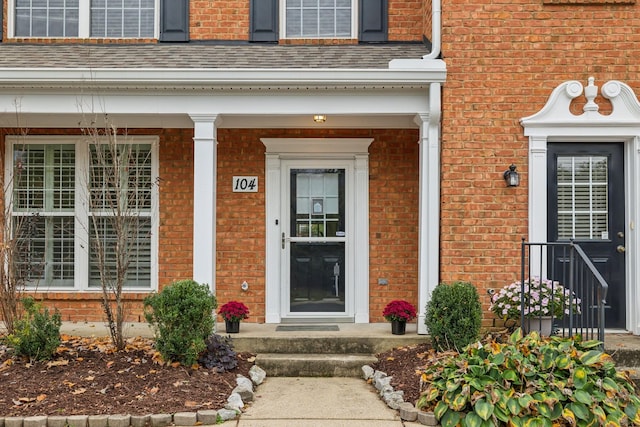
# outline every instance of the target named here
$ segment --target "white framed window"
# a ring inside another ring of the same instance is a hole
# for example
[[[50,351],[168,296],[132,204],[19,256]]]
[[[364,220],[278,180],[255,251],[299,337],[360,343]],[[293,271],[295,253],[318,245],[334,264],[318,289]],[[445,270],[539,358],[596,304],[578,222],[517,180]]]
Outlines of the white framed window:
[[[356,2],[352,0],[281,0],[281,28],[280,33],[284,34],[284,38],[303,38],[307,39],[338,38],[355,38],[357,17]]]
[[[159,15],[159,0],[9,0],[9,14],[8,27],[9,33],[17,37],[36,37],[53,38],[57,37],[102,38],[157,38],[159,33],[158,25]]]
[[[109,162],[110,155],[98,156],[97,150],[103,151],[103,144],[91,145],[83,138],[33,136],[29,137],[7,137],[6,151],[5,180],[12,185],[6,193],[14,224],[21,224],[21,249],[26,255],[19,260],[19,267],[28,279],[28,284],[40,289],[75,290],[100,290],[100,266],[110,273],[116,266],[114,247],[126,243],[130,256],[125,285],[126,290],[157,290],[158,189],[156,184],[158,173],[157,137],[126,137],[126,142],[118,141],[118,151],[126,153],[123,164],[111,168]],[[124,200],[123,206],[129,219],[127,238],[117,243],[113,220],[113,199],[117,196]],[[120,170],[118,180],[124,187],[115,190],[113,176],[115,170]],[[104,250],[96,251],[96,239],[100,239]]]
[[[91,20],[90,29],[91,37],[126,38],[152,38],[155,34],[154,28],[155,20],[155,0],[91,0],[91,11],[90,9]]]

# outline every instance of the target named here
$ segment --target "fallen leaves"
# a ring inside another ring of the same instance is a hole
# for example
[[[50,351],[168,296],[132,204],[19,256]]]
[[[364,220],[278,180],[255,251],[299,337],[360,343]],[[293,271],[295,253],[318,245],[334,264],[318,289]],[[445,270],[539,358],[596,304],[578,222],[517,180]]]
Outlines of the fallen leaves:
[[[48,369],[54,367],[63,366],[67,366],[69,363],[69,361],[65,359],[59,359],[57,360],[48,362],[46,366],[47,366]]]
[[[9,369],[9,368],[13,363],[13,359],[7,359],[1,364],[0,365],[0,372],[4,371]]]
[[[150,339],[136,338],[128,340],[124,351],[114,352],[108,338],[81,338],[64,335],[54,360],[47,362],[31,361],[15,357],[0,347],[0,412],[3,416],[28,416],[45,413],[107,414],[116,411],[125,411],[134,414],[177,412],[205,407],[215,409],[224,407],[227,398],[236,384],[235,379],[237,374],[248,376],[249,365],[245,361],[253,356],[242,353],[242,369],[224,374],[218,374],[202,368],[195,370],[181,365],[163,362]]]

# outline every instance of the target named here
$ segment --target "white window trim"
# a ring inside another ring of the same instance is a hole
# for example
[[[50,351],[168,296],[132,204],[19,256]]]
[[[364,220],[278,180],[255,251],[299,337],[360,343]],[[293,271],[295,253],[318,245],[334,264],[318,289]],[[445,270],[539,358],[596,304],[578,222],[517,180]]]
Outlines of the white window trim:
[[[95,292],[101,292],[101,288],[89,287],[89,212],[87,203],[88,197],[88,170],[89,152],[86,137],[80,136],[26,136],[8,135],[5,139],[5,182],[11,182],[13,171],[13,149],[15,144],[72,144],[76,146],[76,169],[75,184],[77,190],[75,200],[75,239],[74,243],[75,257],[74,286],[46,286],[39,284],[27,287],[30,290],[36,290],[42,292],[66,292],[70,291]],[[151,209],[151,254],[150,259],[151,275],[150,286],[146,288],[126,288],[124,293],[145,293],[158,289],[159,207],[159,189],[157,185],[153,187]],[[155,136],[127,136],[123,144],[151,144],[152,177],[159,177],[159,159],[158,152],[159,138]],[[6,204],[11,202],[12,185],[6,192],[7,199]]]
[[[593,101],[598,89],[594,84],[594,79],[589,77],[589,86],[585,89],[579,81],[567,81],[555,88],[544,107],[534,115],[522,118],[520,122],[524,129],[524,135],[529,138],[529,213],[529,242],[544,242],[547,238],[547,158],[548,144],[557,142],[580,143],[596,142],[603,143],[623,142],[625,161],[625,222],[626,270],[625,274],[626,286],[626,305],[627,330],[640,336],[640,313],[637,309],[640,304],[640,288],[637,284],[640,277],[640,233],[636,230],[640,223],[640,103],[630,87],[620,81],[608,81],[602,87],[601,94],[612,103],[612,112],[608,115],[599,114],[597,105]],[[570,112],[570,105],[573,100],[583,94],[588,95],[583,114],[577,115]],[[539,258],[531,263],[541,263]]]
[[[68,39],[72,38],[85,39],[104,39],[105,37],[90,37],[90,0],[79,0],[79,12],[78,33],[78,37],[46,37],[44,38],[59,39]],[[11,38],[15,38],[15,0],[8,0],[7,13],[7,33]],[[159,19],[160,21],[160,0],[154,0],[154,6],[155,10],[154,17],[154,33],[152,38],[157,39],[159,38],[160,28]],[[138,37],[106,37],[112,39],[135,39]]]
[[[358,19],[359,15],[358,0],[351,0],[351,35],[344,37],[313,37],[305,36],[287,37],[286,32],[286,0],[279,0],[278,10],[279,8],[279,38],[282,39],[298,40],[305,39],[316,39],[320,40],[331,39],[340,39],[349,40],[358,38]]]

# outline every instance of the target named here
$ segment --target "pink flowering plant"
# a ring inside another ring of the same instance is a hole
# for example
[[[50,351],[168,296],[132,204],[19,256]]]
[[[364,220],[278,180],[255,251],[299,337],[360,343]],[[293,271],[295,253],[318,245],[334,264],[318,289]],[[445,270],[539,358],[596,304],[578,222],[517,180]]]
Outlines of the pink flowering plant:
[[[550,280],[533,277],[524,281],[524,287],[519,280],[504,287],[492,296],[490,310],[502,319],[519,319],[521,315],[521,305],[524,301],[524,317],[549,317],[560,318],[571,313],[580,314],[580,301],[571,290],[564,288],[559,282]]]
[[[402,300],[394,300],[387,304],[387,305],[383,311],[383,315],[387,321],[410,321],[416,317],[416,310],[414,306],[410,303],[406,301]]]
[[[235,301],[229,301],[221,306],[218,311],[225,321],[230,321],[235,322],[240,321],[249,317],[249,310],[247,306],[241,302]]]

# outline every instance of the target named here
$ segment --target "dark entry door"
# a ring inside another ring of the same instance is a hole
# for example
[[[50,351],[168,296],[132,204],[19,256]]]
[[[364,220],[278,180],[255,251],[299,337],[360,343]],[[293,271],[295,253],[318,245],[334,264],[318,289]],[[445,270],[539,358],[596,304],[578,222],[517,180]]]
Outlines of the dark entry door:
[[[346,240],[345,225],[345,169],[330,169],[309,168],[305,169],[290,169],[290,245],[289,310],[292,314],[309,313],[326,313],[337,314],[346,312],[345,299],[345,244]]]
[[[626,325],[625,298],[625,260],[624,249],[625,241],[624,166],[623,143],[601,144],[564,143],[556,143],[548,145],[548,242],[565,242],[571,239],[582,247],[609,285],[605,318],[605,327],[625,329]],[[561,260],[557,259],[553,261],[557,269]]]

